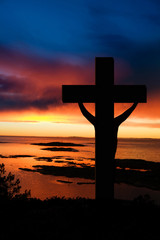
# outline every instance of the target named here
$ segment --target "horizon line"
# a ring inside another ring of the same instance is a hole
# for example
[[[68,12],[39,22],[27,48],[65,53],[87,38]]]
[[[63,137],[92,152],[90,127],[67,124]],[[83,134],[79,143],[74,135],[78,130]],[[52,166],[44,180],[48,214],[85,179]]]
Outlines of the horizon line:
[[[25,135],[0,135],[0,137],[31,137],[35,138],[33,137],[38,138],[38,137],[41,138],[86,138],[95,139],[95,137],[78,136],[39,136],[27,135],[29,136]],[[160,136],[159,138],[155,137],[156,138],[151,137],[153,138],[149,137],[120,137],[117,139],[160,139]]]

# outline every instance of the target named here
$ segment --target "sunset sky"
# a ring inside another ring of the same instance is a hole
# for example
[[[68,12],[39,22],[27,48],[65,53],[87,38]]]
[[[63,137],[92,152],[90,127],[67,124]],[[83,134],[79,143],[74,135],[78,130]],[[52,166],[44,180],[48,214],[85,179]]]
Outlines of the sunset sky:
[[[0,135],[47,136],[79,136],[94,137],[94,129],[81,114],[77,104],[66,104],[62,103],[62,95],[61,88],[62,84],[94,84],[95,80],[94,73],[95,69],[94,62],[96,56],[103,57],[114,57],[115,61],[115,84],[146,84],[148,91],[148,100],[147,104],[139,104],[137,108],[132,115],[122,126],[119,132],[119,137],[135,137],[160,138],[160,21],[160,1],[156,0],[140,0],[142,1],[114,0],[109,1],[103,0],[98,1],[96,0],[47,0],[43,1],[39,0],[0,0]],[[126,110],[131,104],[115,104],[115,116]],[[94,104],[86,104],[87,108],[94,114]],[[101,103],[104,104],[104,113],[106,112],[105,103]]]

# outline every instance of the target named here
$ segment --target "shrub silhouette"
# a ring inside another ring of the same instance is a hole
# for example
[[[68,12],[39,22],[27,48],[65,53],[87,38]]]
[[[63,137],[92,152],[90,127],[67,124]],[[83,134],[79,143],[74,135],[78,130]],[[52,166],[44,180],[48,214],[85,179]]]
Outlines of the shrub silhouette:
[[[15,179],[15,175],[13,175],[10,171],[8,175],[5,175],[6,171],[5,170],[5,166],[2,162],[2,164],[0,164],[0,200],[4,200],[21,199],[25,199],[31,196],[30,195],[30,190],[25,190],[25,192],[21,194],[19,193],[21,188],[20,184],[20,180],[19,179]]]

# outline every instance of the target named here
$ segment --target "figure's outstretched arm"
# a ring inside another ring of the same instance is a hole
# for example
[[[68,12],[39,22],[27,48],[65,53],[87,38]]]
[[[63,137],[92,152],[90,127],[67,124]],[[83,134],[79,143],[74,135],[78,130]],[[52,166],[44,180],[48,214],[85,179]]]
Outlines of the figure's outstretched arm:
[[[138,103],[134,103],[130,108],[123,113],[117,117],[116,116],[115,120],[118,126],[127,119],[134,110],[136,107]]]
[[[86,108],[84,107],[83,103],[79,102],[81,103],[78,103],[81,111],[85,118],[91,123],[95,126],[95,118],[92,114],[88,112]]]

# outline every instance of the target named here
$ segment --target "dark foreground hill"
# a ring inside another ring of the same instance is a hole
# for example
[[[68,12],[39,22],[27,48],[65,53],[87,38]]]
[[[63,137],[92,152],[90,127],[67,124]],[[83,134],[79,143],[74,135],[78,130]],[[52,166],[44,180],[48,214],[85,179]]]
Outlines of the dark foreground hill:
[[[155,205],[146,198],[139,197],[136,201],[124,201],[116,200],[112,206],[106,203],[96,203],[95,200],[83,199],[65,199],[55,198],[43,201],[37,199],[17,200],[13,200],[0,202],[1,210],[0,239],[42,239],[46,240],[51,239],[99,239],[153,239],[160,239],[159,228],[159,223],[160,207]]]

